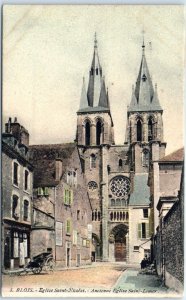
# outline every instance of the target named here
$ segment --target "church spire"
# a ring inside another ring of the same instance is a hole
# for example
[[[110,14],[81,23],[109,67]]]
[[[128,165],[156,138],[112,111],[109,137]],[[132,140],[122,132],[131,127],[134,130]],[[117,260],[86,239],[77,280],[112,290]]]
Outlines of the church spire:
[[[105,85],[105,79],[103,75],[102,74],[102,69],[99,58],[98,51],[98,45],[97,36],[95,32],[94,41],[94,45],[93,56],[89,73],[89,80],[87,92],[87,96],[86,93],[85,84],[83,84],[80,106],[79,112],[87,112],[106,111],[110,111],[109,102],[107,93]]]
[[[100,93],[101,89],[102,79],[102,68],[100,64],[98,52],[98,45],[96,33],[95,32],[94,45],[94,49],[92,62],[90,71],[89,76],[89,82],[87,96],[88,96],[89,106],[93,107],[97,107],[99,104]]]
[[[146,59],[145,54],[145,44],[144,39],[143,37],[142,50],[142,57],[139,71],[137,79],[135,88],[133,92],[131,103],[129,107],[128,111],[147,111],[158,110],[162,110],[161,105],[160,107],[159,101],[154,101],[154,98],[156,93],[154,90],[151,78]]]

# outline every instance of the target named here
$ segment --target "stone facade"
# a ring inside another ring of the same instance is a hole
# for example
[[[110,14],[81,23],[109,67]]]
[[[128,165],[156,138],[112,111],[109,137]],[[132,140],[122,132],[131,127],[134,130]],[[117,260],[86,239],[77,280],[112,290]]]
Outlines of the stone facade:
[[[33,209],[34,207],[32,234],[32,256],[41,252],[52,251],[57,265],[65,267],[84,265],[91,263],[91,247],[95,247],[91,243],[92,231],[91,227],[92,211],[84,179],[84,174],[82,169],[82,165],[76,145],[72,143],[73,144],[43,145],[30,146],[30,153],[35,170],[34,177],[34,188]]]
[[[183,158],[184,150],[182,148],[161,159],[160,161],[153,164],[153,170],[150,177],[153,183],[155,177],[158,182],[158,185],[153,185],[154,189],[154,194],[152,194],[152,205],[155,205],[155,200],[158,199],[154,216],[154,224],[156,228],[155,234],[153,238],[153,251],[156,268],[158,275],[162,277],[166,285],[172,288],[176,288],[180,292],[183,288],[183,271],[184,265],[183,260],[184,256],[183,245],[184,238],[183,213],[184,210],[183,205]],[[181,193],[180,190],[180,181],[181,183]],[[155,198],[154,195],[160,198]]]
[[[30,239],[31,223],[32,205],[33,167],[29,161],[28,149],[29,135],[25,128],[18,123],[16,119],[13,123],[10,117],[8,122],[5,126],[5,132],[2,137],[2,223],[3,221],[2,230],[2,250],[3,268],[5,269],[23,267],[30,258]]]
[[[160,160],[165,154],[166,143],[163,138],[163,126],[162,115],[163,111],[159,102],[157,91],[157,86],[153,87],[145,56],[145,45],[142,46],[142,59],[136,85],[132,92],[132,97],[130,105],[127,109],[127,121],[125,141],[124,145],[115,145],[114,138],[114,126],[111,113],[108,91],[105,88],[105,80],[98,53],[97,39],[95,37],[94,48],[94,52],[89,74],[89,81],[87,90],[86,92],[85,81],[83,83],[80,105],[77,115],[77,143],[81,157],[84,162],[85,170],[85,177],[89,195],[93,211],[92,215],[93,237],[95,245],[95,251],[91,252],[95,260],[112,261],[122,261],[139,263],[144,256],[150,252],[150,235],[153,225],[152,213],[150,207],[150,188],[148,184],[149,165],[151,161]]]

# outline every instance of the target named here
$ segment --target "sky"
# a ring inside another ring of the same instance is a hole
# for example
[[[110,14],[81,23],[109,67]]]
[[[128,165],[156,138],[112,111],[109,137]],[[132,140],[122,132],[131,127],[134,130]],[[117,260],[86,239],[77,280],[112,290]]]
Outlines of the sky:
[[[141,47],[144,33],[147,61],[153,83],[157,83],[159,100],[163,109],[164,135],[164,140],[167,144],[167,154],[183,146],[183,103],[184,57],[184,8],[180,5],[169,6],[147,5],[143,6],[111,5],[27,5],[12,5],[3,7],[3,122],[7,121],[8,117],[17,117],[19,122],[30,132],[30,144],[45,144],[73,142],[75,138],[77,118],[76,113],[79,107],[83,76],[88,86],[88,76],[93,54],[94,34],[97,33],[98,47],[99,56],[108,89],[112,115],[115,129],[115,144],[123,144],[125,139],[125,132],[127,116],[127,106],[131,101],[132,86],[136,81],[139,70],[142,53]]]

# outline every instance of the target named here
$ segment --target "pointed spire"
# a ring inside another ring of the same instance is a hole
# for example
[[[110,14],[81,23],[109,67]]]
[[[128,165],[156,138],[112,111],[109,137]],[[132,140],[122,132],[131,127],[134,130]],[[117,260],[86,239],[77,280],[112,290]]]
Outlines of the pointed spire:
[[[142,57],[141,61],[140,68],[137,79],[135,88],[133,92],[132,93],[132,98],[128,111],[147,111],[158,110],[162,110],[158,100],[156,88],[155,87],[155,92],[152,83],[152,81],[148,67],[145,55],[145,46],[144,37],[143,35],[142,52]]]
[[[85,83],[85,79],[83,76],[83,80],[82,89],[80,103],[80,109],[82,109],[88,107],[88,102],[86,90]]]
[[[94,49],[97,49],[97,35],[95,31],[94,42]]]
[[[90,71],[89,76],[89,82],[87,95],[88,97],[89,106],[96,107],[99,105],[99,101],[101,89],[102,79],[102,70],[99,59],[98,52],[98,46],[96,33],[95,32],[94,45],[94,50],[92,62]]]
[[[143,37],[142,50],[142,55],[145,55],[145,45],[144,38],[145,32],[143,28],[142,35],[143,33]]]

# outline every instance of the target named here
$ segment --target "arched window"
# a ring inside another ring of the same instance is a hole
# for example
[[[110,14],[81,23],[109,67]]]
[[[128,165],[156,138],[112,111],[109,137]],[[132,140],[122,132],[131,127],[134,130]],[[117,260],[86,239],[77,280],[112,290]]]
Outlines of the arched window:
[[[142,141],[142,124],[140,120],[138,120],[137,123],[137,141]]]
[[[117,198],[116,201],[116,206],[121,206],[121,200]]]
[[[91,122],[87,121],[85,127],[85,145],[88,145],[86,146],[90,145],[90,123]]]
[[[95,154],[91,154],[90,159],[90,166],[91,170],[92,168],[96,168],[96,158]]]
[[[151,117],[150,116],[148,123],[148,141],[152,140],[153,138],[153,121]]]
[[[96,144],[99,145],[101,144],[101,138],[102,126],[101,121],[98,121],[96,125]]]
[[[111,199],[111,206],[115,206],[115,200],[113,199]]]
[[[119,159],[119,167],[122,168],[123,164],[123,163],[122,159]]]
[[[145,168],[146,167],[149,165],[149,153],[148,149],[144,149],[142,155],[142,164]]]

